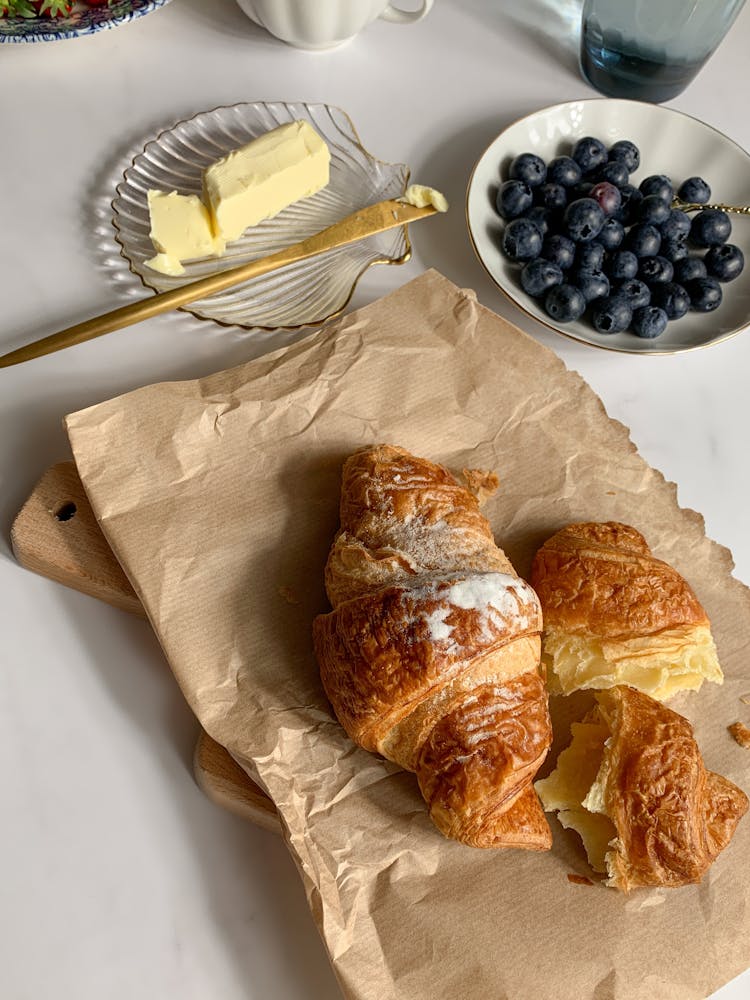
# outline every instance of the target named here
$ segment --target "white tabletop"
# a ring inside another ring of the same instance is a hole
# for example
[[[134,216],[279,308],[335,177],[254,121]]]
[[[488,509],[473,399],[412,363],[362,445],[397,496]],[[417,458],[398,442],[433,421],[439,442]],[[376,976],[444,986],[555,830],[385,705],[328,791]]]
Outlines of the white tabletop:
[[[292,862],[280,839],[221,810],[201,795],[189,767],[197,730],[147,624],[23,570],[12,558],[8,538],[11,521],[42,471],[70,454],[60,423],[63,414],[148,382],[201,375],[247,360],[270,344],[175,313],[0,374],[0,607],[0,743],[5,770],[0,850],[4,862],[0,897],[2,996],[8,1000],[130,1000],[134,997],[237,1000],[333,998],[339,995]],[[247,100],[301,100],[334,103],[349,112],[365,145],[379,158],[410,163],[415,178],[443,189],[455,208],[431,230],[413,226],[414,259],[402,267],[370,269],[351,305],[364,304],[434,266],[555,351],[598,391],[610,415],[627,425],[643,457],[677,484],[679,502],[704,514],[707,534],[733,550],[738,578],[750,583],[748,426],[750,422],[750,336],[744,334],[710,349],[672,357],[634,357],[593,349],[558,336],[523,315],[497,292],[470,249],[462,205],[470,168],[492,137],[521,114],[564,100],[597,96],[578,74],[575,52],[579,3],[538,0],[438,0],[426,21],[408,28],[377,21],[347,47],[316,55],[286,47],[252,24],[231,0],[176,0],[123,28],[64,42],[0,47],[2,201],[0,261],[3,313],[0,352],[126,301],[140,291],[118,256],[107,206],[127,158],[160,129],[201,110]],[[673,106],[708,122],[750,149],[747,97],[750,6],[714,58]],[[748,996],[750,973],[721,992],[725,1000]]]

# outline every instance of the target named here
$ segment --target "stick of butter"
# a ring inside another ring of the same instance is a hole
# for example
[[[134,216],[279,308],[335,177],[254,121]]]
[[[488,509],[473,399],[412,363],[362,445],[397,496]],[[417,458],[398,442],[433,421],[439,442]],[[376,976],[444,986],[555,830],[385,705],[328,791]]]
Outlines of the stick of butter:
[[[213,218],[217,233],[227,242],[238,238],[249,227],[274,216],[294,202],[314,194],[328,185],[330,173],[330,152],[325,142],[306,121],[295,121],[276,128],[222,158],[204,170],[204,196]]]
[[[150,220],[150,238],[158,254],[145,264],[163,274],[183,274],[182,261],[211,255],[220,256],[224,249],[224,240],[215,235],[210,214],[198,196],[178,194],[175,190],[169,193],[157,190],[149,190],[147,195]]]

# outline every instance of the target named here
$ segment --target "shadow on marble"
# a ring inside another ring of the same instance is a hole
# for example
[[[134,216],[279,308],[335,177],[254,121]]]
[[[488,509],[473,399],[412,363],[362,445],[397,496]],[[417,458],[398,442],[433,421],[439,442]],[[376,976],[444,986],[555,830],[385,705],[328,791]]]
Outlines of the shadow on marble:
[[[547,60],[551,57],[580,79],[579,56],[580,23],[582,6],[582,0],[525,0],[524,4],[513,0],[494,0],[490,3],[485,0],[463,0],[462,7],[481,21],[484,27],[506,35],[510,23],[526,36],[526,42]]]

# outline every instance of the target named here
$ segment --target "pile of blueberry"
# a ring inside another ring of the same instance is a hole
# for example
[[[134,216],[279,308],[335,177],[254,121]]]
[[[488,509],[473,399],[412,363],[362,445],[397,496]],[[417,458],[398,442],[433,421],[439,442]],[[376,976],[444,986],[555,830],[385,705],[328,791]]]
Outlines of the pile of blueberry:
[[[495,207],[506,223],[502,239],[503,253],[521,266],[520,281],[525,293],[540,300],[547,314],[559,324],[579,319],[587,312],[594,327],[600,334],[613,334],[629,330],[643,338],[655,338],[665,331],[668,321],[679,319],[690,310],[712,312],[722,301],[722,284],[736,278],[745,266],[742,251],[730,242],[731,222],[725,211],[706,208],[692,217],[672,204],[676,196],[683,203],[707,204],[712,194],[705,180],[696,176],[684,181],[676,192],[670,179],[663,175],[647,176],[637,188],[628,181],[641,162],[637,145],[625,139],[607,148],[600,140],[588,136],[577,141],[568,155],[559,155],[547,163],[535,153],[521,153],[510,162],[509,177],[498,189]]]

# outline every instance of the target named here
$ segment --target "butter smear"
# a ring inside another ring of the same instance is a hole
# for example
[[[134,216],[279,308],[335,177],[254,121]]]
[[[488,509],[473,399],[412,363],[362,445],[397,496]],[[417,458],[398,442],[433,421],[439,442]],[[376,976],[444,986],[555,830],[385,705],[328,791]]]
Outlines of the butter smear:
[[[447,212],[449,207],[448,201],[442,193],[431,187],[418,184],[411,184],[406,190],[399,200],[407,203],[416,207],[433,207],[439,212]]]

